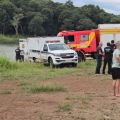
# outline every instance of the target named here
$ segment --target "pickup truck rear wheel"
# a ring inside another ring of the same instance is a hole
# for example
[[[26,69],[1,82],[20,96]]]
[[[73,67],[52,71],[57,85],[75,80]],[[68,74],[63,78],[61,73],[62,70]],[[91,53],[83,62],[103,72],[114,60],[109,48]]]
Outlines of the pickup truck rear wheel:
[[[49,60],[49,65],[51,68],[55,68],[55,66],[51,57]]]

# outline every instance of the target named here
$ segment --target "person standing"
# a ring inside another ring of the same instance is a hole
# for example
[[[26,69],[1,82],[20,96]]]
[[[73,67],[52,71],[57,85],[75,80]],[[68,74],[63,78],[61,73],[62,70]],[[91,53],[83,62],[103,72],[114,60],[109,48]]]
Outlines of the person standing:
[[[113,53],[116,48],[116,46],[113,39],[112,41],[111,39],[111,43],[110,46],[112,50],[112,56],[113,58]]]
[[[119,97],[120,95],[119,91],[120,83],[120,42],[119,40],[116,44],[116,48],[114,52],[113,53],[113,59],[112,72],[112,76],[113,82],[112,83],[114,96]]]
[[[21,59],[20,51],[21,53],[19,46],[18,46],[16,50],[15,48],[16,57],[16,61],[20,61]]]
[[[113,39],[112,41],[111,39],[111,42],[110,46],[112,50],[113,53],[116,48],[116,46]]]
[[[24,60],[24,51],[22,50],[20,50],[20,59],[22,63]]]
[[[108,74],[111,74],[111,70],[112,60],[112,50],[110,46],[110,43],[107,43],[107,47],[104,48],[104,61],[102,73],[105,74],[106,65],[108,64]]]
[[[102,63],[103,52],[102,49],[102,43],[99,43],[98,48],[97,46],[97,51],[96,60],[97,62],[95,74],[100,74],[100,70]]]

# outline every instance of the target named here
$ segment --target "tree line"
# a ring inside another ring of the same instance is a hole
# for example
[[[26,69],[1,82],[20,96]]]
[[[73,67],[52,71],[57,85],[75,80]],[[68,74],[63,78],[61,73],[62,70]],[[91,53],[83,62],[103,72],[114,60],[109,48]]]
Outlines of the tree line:
[[[111,14],[106,12],[98,6],[92,5],[85,5],[81,7],[78,7],[74,6],[72,1],[68,0],[65,4],[56,2],[54,2],[51,0],[0,0],[0,33],[3,34],[14,34],[18,35],[19,34],[28,36],[45,36],[49,35],[51,36],[56,35],[59,31],[66,30],[77,30],[96,29],[98,25],[98,24],[109,23],[120,23],[120,16],[118,15]]]

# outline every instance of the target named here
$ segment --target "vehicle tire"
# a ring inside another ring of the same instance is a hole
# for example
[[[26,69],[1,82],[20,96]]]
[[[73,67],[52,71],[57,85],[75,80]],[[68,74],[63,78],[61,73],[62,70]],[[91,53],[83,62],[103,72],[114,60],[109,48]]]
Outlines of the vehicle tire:
[[[49,60],[49,65],[51,68],[55,68],[55,66],[51,57]]]
[[[77,67],[77,63],[73,63],[72,66],[73,67]]]

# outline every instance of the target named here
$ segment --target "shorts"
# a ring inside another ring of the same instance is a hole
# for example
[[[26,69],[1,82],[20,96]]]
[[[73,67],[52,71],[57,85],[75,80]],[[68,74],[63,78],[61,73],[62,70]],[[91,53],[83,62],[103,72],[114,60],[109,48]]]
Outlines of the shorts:
[[[112,79],[115,80],[120,79],[120,68],[112,68]]]

